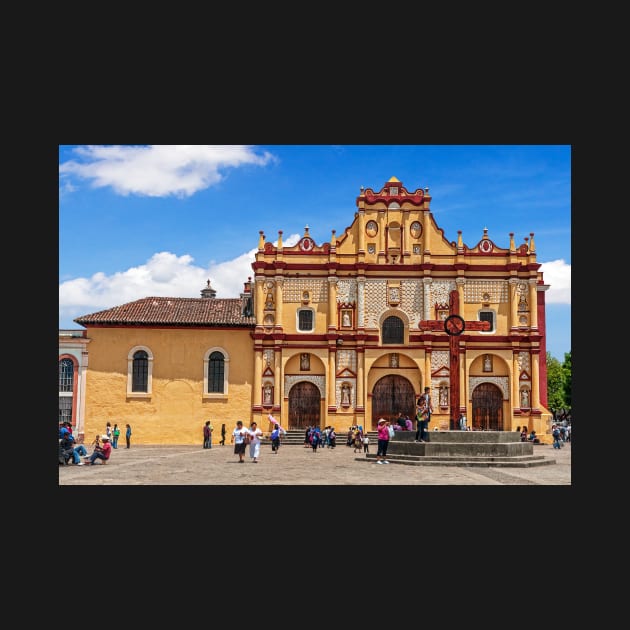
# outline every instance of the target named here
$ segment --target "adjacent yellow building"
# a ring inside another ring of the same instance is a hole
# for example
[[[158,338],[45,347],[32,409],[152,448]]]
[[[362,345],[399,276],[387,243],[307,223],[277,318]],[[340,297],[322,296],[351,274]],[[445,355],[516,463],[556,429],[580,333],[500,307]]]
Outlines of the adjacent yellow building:
[[[270,414],[289,429],[331,425],[343,432],[353,424],[373,430],[379,417],[415,416],[415,400],[426,385],[431,388],[435,411],[429,428],[451,429],[462,412],[474,430],[513,430],[524,424],[545,439],[551,415],[546,408],[545,286],[536,258],[533,234],[517,247],[512,233],[505,248],[494,242],[483,228],[468,246],[461,231],[451,242],[433,220],[428,189],[407,190],[394,176],[379,190],[361,189],[352,223],[339,235],[332,229],[330,241],[317,244],[306,227],[297,245],[285,247],[279,230],[275,246],[261,230],[252,272],[239,298],[217,298],[208,281],[199,298],[149,297],[73,320],[87,329],[89,355],[85,375],[85,416],[77,432],[88,437],[103,431],[106,423],[131,424],[135,444],[202,444],[202,424],[211,419],[216,443],[223,423],[229,436],[238,418],[248,425],[253,419],[268,431]]]

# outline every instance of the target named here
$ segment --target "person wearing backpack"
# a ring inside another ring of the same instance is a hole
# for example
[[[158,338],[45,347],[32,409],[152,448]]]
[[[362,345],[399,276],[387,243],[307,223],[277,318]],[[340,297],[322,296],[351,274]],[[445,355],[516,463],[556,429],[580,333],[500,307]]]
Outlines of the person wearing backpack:
[[[561,448],[560,439],[561,435],[558,426],[554,424],[553,426],[552,424],[553,447],[555,449],[559,449]]]

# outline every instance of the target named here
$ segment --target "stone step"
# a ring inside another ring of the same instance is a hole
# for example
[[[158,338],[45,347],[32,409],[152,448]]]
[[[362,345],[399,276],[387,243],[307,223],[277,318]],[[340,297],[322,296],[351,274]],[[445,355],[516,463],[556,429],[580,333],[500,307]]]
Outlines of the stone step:
[[[421,466],[448,466],[471,467],[508,467],[521,468],[553,464],[557,463],[555,459],[542,457],[530,457],[524,456],[512,458],[499,458],[487,457],[469,458],[437,457],[416,457],[390,456],[388,453],[387,460],[391,464],[395,464]],[[360,461],[373,464],[376,460],[376,455],[369,454],[363,457],[356,457],[354,461]]]

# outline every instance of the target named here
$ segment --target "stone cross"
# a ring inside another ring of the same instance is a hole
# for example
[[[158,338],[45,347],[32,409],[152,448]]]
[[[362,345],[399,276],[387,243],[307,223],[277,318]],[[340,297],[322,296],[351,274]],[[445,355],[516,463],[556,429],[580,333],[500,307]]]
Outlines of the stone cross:
[[[450,429],[452,430],[458,427],[460,408],[459,394],[460,388],[459,363],[459,345],[460,335],[466,330],[490,330],[490,323],[486,321],[464,321],[459,314],[459,295],[457,290],[452,290],[449,295],[449,316],[444,320],[421,320],[418,325],[420,330],[443,331],[449,335],[449,349],[450,359],[449,363],[450,383]],[[429,373],[428,378],[430,384],[431,377]]]

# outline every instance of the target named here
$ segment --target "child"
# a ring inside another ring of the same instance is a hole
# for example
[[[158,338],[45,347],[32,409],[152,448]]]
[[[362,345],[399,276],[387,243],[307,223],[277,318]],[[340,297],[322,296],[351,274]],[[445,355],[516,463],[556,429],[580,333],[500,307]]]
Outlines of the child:
[[[363,441],[363,449],[364,453],[369,453],[369,438],[367,434],[367,433],[363,435],[362,443]]]

